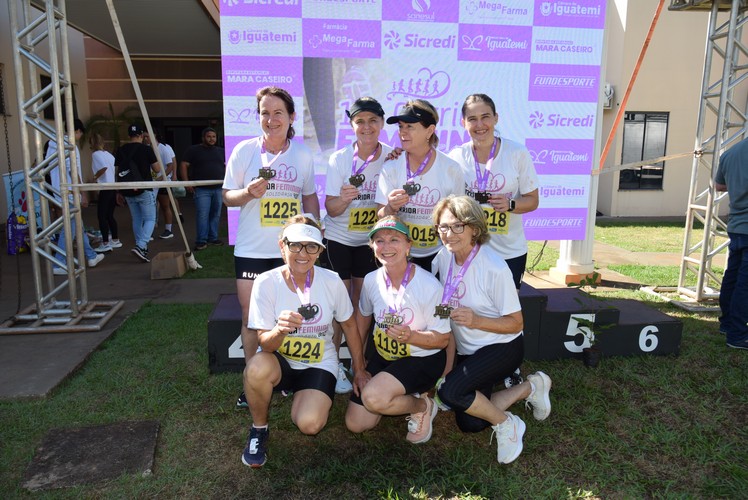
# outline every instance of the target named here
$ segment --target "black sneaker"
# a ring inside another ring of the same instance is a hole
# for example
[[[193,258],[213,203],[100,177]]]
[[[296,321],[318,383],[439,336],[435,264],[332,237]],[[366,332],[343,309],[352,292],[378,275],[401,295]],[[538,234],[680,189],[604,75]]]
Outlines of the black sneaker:
[[[247,409],[248,405],[244,391],[243,390],[237,399],[236,404],[236,408],[239,409]]]
[[[199,251],[203,250],[207,248],[207,244],[205,243],[196,243],[195,247],[194,248],[195,251]]]
[[[738,349],[748,349],[748,339],[745,339],[741,341],[727,341],[726,344],[728,347]]]
[[[133,253],[144,262],[148,263],[150,260],[148,257],[148,251],[147,249],[143,249],[137,246],[130,251]]]
[[[173,232],[167,229],[165,229],[159,236],[160,239],[169,239],[174,237]]]
[[[216,246],[223,246],[224,244],[224,242],[222,240],[218,239],[211,241],[208,242],[209,245]]]
[[[252,425],[246,447],[242,455],[242,463],[253,468],[258,468],[263,466],[267,459],[267,444],[269,436],[269,428],[258,429],[253,426]]]

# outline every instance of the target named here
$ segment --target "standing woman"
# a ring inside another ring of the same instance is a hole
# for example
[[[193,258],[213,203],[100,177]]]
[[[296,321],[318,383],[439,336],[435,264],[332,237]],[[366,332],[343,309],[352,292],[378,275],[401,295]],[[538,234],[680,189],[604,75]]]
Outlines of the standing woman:
[[[324,255],[329,268],[338,273],[349,292],[356,311],[364,278],[368,273],[375,270],[376,266],[367,235],[377,220],[375,199],[378,179],[385,159],[393,148],[379,142],[379,137],[384,125],[384,111],[379,103],[371,97],[360,97],[346,112],[356,136],[355,143],[331,154],[326,179],[326,192],[325,207],[327,211],[325,223],[326,251]],[[337,393],[349,393],[351,388],[341,363],[339,369]]]
[[[273,391],[292,391],[291,419],[301,432],[308,435],[316,435],[326,424],[334,397],[338,359],[332,340],[334,319],[341,325],[347,341],[354,370],[354,392],[358,394],[369,378],[365,371],[361,342],[348,293],[337,274],[329,270],[314,266],[317,256],[324,248],[320,229],[312,219],[304,215],[297,215],[289,218],[277,244],[285,265],[258,275],[251,301],[249,325],[257,331],[262,351],[255,354],[247,364],[244,373],[244,385],[253,422],[242,458],[243,463],[254,468],[261,467],[266,462],[269,433],[269,408]]]
[[[120,248],[122,245],[118,238],[118,226],[114,216],[117,192],[116,190],[101,190],[98,197],[97,214],[102,240],[101,245],[93,250],[98,253],[108,252],[115,248]],[[92,168],[95,180],[99,183],[115,183],[115,160],[113,155],[104,149],[104,140],[100,134],[94,132],[89,139],[89,145],[92,151]]]
[[[237,206],[241,208],[234,252],[238,296],[242,310],[241,338],[246,362],[256,353],[258,345],[257,333],[247,327],[250,300],[254,281],[259,274],[282,265],[283,261],[278,257],[277,236],[284,223],[289,217],[303,213],[311,213],[319,221],[319,202],[316,192],[312,154],[305,145],[291,140],[295,134],[293,123],[296,117],[293,98],[286,90],[276,87],[263,87],[256,93],[257,109],[263,132],[262,136],[240,142],[234,149],[228,161],[223,187],[223,200],[227,207]],[[237,407],[247,407],[243,392],[237,402]]]
[[[451,338],[449,320],[434,316],[433,311],[440,302],[442,291],[441,285],[432,274],[407,260],[412,245],[407,227],[395,216],[387,216],[379,221],[369,233],[371,248],[382,267],[368,274],[364,280],[357,320],[360,334],[364,335],[368,332],[373,316],[375,325],[371,339],[375,348],[368,354],[366,369],[373,377],[366,385],[360,395],[352,395],[346,414],[346,425],[351,432],[360,433],[375,427],[383,415],[397,415],[410,414],[406,439],[413,444],[424,443],[431,438],[433,421],[438,408],[430,397],[418,395],[431,389],[444,371],[446,360],[445,350]]]
[[[439,141],[435,129],[439,119],[436,109],[428,101],[417,99],[408,102],[403,108],[401,114],[387,119],[388,124],[398,123],[400,141],[405,154],[401,154],[396,160],[389,162],[383,167],[379,180],[376,200],[379,218],[389,215],[397,215],[408,225],[413,246],[412,251],[413,262],[428,270],[434,256],[439,251],[440,243],[431,222],[431,215],[434,207],[439,200],[451,194],[462,194],[464,190],[464,182],[462,173],[457,163],[436,149]]]
[[[528,151],[523,145],[500,137],[494,131],[499,119],[493,100],[485,94],[473,94],[467,97],[462,107],[462,124],[470,135],[471,141],[455,148],[448,155],[458,162],[463,172],[467,195],[479,202],[484,212],[490,237],[488,245],[499,253],[511,270],[515,286],[519,290],[526,264],[528,249],[523,227],[522,215],[538,208],[538,178]]]
[[[497,459],[499,463],[509,464],[521,454],[525,422],[506,410],[517,401],[524,399],[532,406],[534,418],[541,421],[547,418],[551,410],[549,395],[552,380],[541,371],[528,376],[526,381],[493,394],[493,387],[514,372],[520,365],[524,357],[523,320],[520,303],[510,270],[503,259],[486,244],[489,238],[484,212],[476,201],[467,196],[452,196],[440,201],[434,212],[434,222],[444,246],[434,260],[433,271],[438,273],[445,290],[436,313],[450,318],[457,351],[454,366],[437,388],[438,398],[454,410],[458,427],[464,432],[478,432],[490,426],[497,436]]]

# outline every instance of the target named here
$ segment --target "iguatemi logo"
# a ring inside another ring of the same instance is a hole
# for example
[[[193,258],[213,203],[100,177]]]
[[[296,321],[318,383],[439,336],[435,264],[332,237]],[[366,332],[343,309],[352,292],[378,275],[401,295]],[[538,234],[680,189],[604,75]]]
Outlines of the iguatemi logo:
[[[419,68],[417,74],[409,78],[402,78],[399,80],[393,80],[391,91],[386,94],[387,99],[391,100],[395,97],[432,99],[442,96],[449,91],[451,84],[450,76],[445,71],[433,71],[427,67]]]
[[[551,15],[564,16],[589,17],[595,17],[600,16],[602,11],[600,6],[590,6],[582,5],[576,2],[568,1],[561,1],[559,2],[542,2],[540,6],[540,11],[542,15],[547,17]]]
[[[261,29],[259,30],[231,30],[229,33],[229,41],[233,44],[245,43],[250,44],[260,43],[291,44],[296,43],[297,39],[297,32],[283,33],[277,33],[270,30]]]
[[[258,121],[258,118],[256,110],[252,108],[246,108],[239,110],[232,108],[227,108],[228,119],[229,123],[248,124],[252,122],[251,118],[254,118],[254,121]]]
[[[537,129],[544,127],[575,127],[577,128],[590,127],[594,125],[594,114],[589,114],[583,117],[565,115],[558,113],[553,113],[545,117],[543,113],[539,111],[534,111],[529,118],[529,123],[532,128]]]
[[[465,50],[478,51],[482,50],[480,46],[483,40],[483,35],[479,35],[472,37],[467,35],[463,35],[461,39],[462,39],[463,45],[462,49]]]

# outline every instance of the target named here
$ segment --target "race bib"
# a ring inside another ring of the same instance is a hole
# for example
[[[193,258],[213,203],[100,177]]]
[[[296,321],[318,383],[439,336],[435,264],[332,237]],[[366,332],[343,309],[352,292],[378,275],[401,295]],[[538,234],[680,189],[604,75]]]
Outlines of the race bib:
[[[410,345],[405,343],[401,343],[387,336],[384,330],[378,327],[375,327],[374,334],[375,347],[382,358],[388,361],[393,361],[405,357],[410,356]]]
[[[321,362],[324,354],[325,340],[316,338],[292,337],[287,336],[278,350],[278,353],[288,359],[303,363],[312,364]]]
[[[510,214],[509,212],[498,212],[491,207],[483,207],[483,211],[486,218],[488,233],[495,234],[504,235],[508,234],[508,230]]]
[[[369,232],[377,221],[376,208],[352,208],[349,213],[348,226],[348,231],[359,232]]]
[[[300,203],[298,199],[282,198],[262,198],[260,206],[260,225],[263,227],[281,227],[288,218],[300,213]]]
[[[438,240],[435,228],[430,225],[425,225],[409,224],[410,234],[413,246],[420,249],[435,248],[438,244]]]

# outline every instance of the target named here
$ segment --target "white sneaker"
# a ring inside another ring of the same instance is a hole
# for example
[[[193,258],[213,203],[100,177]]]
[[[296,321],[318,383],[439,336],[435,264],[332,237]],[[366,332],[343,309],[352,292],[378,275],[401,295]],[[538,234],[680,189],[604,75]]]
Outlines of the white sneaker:
[[[87,260],[88,267],[92,268],[97,266],[104,258],[103,254],[99,253],[92,259]]]
[[[107,244],[103,244],[95,248],[94,249],[95,252],[100,254],[107,253],[112,251],[112,247],[108,242]]]
[[[526,400],[526,407],[531,405],[534,418],[539,421],[545,420],[551,414],[551,405],[549,397],[549,393],[551,389],[552,381],[544,372],[539,371],[527,377],[528,381],[533,385],[533,390]]]
[[[343,394],[350,393],[353,389],[353,387],[347,376],[345,368],[342,362],[340,362],[338,367],[338,371],[335,390],[336,394]]]
[[[119,239],[117,240],[114,239],[110,240],[109,244],[112,249],[120,248],[123,246]]]
[[[523,449],[523,444],[522,440],[526,427],[525,423],[518,417],[509,412],[505,412],[507,419],[503,422],[492,426],[493,431],[491,441],[496,434],[497,442],[497,461],[502,464],[508,464],[514,461],[521,453]]]

